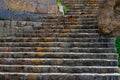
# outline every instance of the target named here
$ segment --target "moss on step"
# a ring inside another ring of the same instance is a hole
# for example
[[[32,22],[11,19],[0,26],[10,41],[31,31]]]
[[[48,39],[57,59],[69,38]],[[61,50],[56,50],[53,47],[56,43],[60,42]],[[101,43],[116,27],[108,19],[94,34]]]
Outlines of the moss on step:
[[[67,13],[68,10],[67,7],[62,4],[60,0],[56,0],[57,7],[58,6],[63,6],[63,9],[64,13]]]

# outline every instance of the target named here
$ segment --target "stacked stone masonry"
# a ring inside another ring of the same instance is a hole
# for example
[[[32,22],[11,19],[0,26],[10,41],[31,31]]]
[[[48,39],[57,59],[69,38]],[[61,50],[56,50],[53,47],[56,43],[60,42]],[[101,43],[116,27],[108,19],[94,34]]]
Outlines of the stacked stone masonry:
[[[58,9],[56,5],[56,0],[0,0],[0,5],[1,3],[0,8],[1,9],[13,10],[22,11],[32,12],[39,13],[52,13],[50,14],[54,13],[58,13]]]
[[[114,44],[115,39],[113,38],[107,38],[100,34],[97,23],[97,11],[99,7],[100,0],[61,0],[63,4],[67,6],[68,8],[68,13],[65,15],[53,15],[37,16],[35,22],[27,21],[0,21],[1,28],[3,32],[1,33],[0,38],[0,79],[3,80],[120,80],[120,76],[118,73],[118,56],[115,52],[115,42]]]

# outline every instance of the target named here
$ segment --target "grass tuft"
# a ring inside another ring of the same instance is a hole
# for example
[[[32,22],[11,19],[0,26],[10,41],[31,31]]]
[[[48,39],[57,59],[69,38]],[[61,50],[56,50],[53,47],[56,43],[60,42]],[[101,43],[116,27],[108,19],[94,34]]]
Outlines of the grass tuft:
[[[58,6],[63,6],[63,9],[64,13],[67,13],[68,10],[67,7],[62,4],[60,0],[56,0],[57,7]]]

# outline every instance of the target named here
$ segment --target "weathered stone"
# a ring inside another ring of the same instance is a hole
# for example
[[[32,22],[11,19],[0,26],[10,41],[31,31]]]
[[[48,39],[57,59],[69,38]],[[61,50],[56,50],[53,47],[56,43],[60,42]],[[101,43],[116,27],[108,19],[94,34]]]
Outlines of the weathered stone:
[[[0,0],[0,9],[6,9],[6,7],[5,0]]]
[[[11,14],[11,20],[24,21],[32,21],[34,19],[32,15],[28,13],[22,13],[24,12],[19,13],[21,12],[17,13],[19,12],[13,12],[15,13]]]
[[[55,5],[56,4],[56,0],[38,0],[39,5],[40,4],[49,5]]]
[[[48,13],[58,13],[59,11],[58,12],[58,7],[54,5],[52,6],[48,6]]]
[[[0,9],[6,9],[20,11],[34,12],[37,13],[56,13],[57,8],[56,7],[54,8],[53,6],[56,6],[56,0],[0,0]],[[53,11],[52,12],[47,9],[50,9],[51,7]]]
[[[47,6],[46,5],[38,4],[36,8],[36,13],[47,13],[48,11]]]
[[[26,3],[21,0],[6,0],[7,8],[11,10],[16,10],[23,11],[27,11],[34,12],[36,7],[34,3]]]
[[[100,6],[98,17],[98,23],[100,31],[105,35],[116,36],[120,36],[120,0],[109,0],[107,1]]]
[[[4,21],[0,21],[0,26],[4,26]]]

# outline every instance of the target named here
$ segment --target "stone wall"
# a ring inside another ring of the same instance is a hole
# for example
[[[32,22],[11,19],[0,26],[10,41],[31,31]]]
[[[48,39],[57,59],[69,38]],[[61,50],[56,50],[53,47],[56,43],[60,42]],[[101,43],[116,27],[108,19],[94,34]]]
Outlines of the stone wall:
[[[0,9],[6,9],[6,7],[5,0],[0,0]]]
[[[58,9],[56,5],[56,0],[0,0],[0,9],[16,10],[19,11],[25,11],[39,13],[58,13]]]
[[[23,33],[25,31],[30,31],[38,27],[41,27],[42,25],[42,23],[40,22],[26,21],[0,21],[0,37],[13,36],[17,33]]]
[[[99,12],[98,17],[98,22],[99,28],[102,34],[109,36],[116,36],[114,37],[119,36],[120,36],[120,0],[108,0],[100,6],[99,10],[98,14]]]

